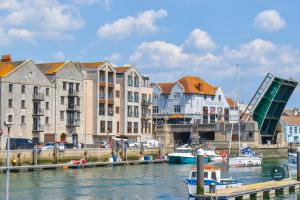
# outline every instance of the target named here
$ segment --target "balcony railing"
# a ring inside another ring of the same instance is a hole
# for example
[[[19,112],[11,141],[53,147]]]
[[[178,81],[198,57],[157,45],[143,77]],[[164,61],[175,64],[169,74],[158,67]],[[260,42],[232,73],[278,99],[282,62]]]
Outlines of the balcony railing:
[[[76,119],[78,120],[67,120],[67,125],[65,126],[70,127],[79,127],[80,125],[80,119]]]
[[[44,115],[45,111],[44,109],[39,108],[37,109],[33,109],[33,115]]]
[[[105,109],[99,109],[99,115],[104,116],[105,114]]]
[[[113,116],[114,114],[114,110],[112,109],[108,109],[108,116]]]
[[[69,88],[68,95],[69,96],[79,96],[79,91],[72,89],[74,90],[70,90]]]
[[[33,124],[33,126],[32,131],[37,132],[43,132],[44,130],[44,125],[40,124]]]
[[[148,100],[146,99],[142,99],[142,105],[145,106],[150,106],[152,103],[149,98]]]
[[[66,107],[68,107],[66,109],[70,111],[80,111],[80,105],[68,105],[67,103]]]
[[[44,101],[45,97],[44,98],[44,94],[40,93],[33,93],[33,100]]]

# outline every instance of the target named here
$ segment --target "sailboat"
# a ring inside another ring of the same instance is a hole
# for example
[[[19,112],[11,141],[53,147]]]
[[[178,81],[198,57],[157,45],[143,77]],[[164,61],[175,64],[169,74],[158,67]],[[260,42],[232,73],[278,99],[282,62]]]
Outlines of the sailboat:
[[[236,157],[229,157],[228,162],[229,166],[247,166],[245,167],[252,166],[260,166],[262,162],[262,157],[260,154],[259,156],[255,154],[255,152],[251,150],[251,148],[247,146],[245,146],[242,148],[241,149],[240,134],[240,122],[239,103],[239,67],[237,64],[237,124],[238,128],[239,150],[239,155]],[[230,145],[229,152],[229,156],[230,154],[231,145],[232,135],[232,129],[231,131]],[[231,128],[233,129],[233,122]]]

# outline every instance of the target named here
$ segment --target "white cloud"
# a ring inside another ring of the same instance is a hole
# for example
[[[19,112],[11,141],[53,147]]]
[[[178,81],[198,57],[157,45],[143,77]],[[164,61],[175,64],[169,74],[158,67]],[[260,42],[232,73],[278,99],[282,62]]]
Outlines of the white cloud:
[[[35,0],[0,0],[0,12],[2,12],[0,26],[2,28],[2,32],[6,33],[7,36],[12,35],[6,41],[9,43],[15,40],[25,40],[32,41],[38,38],[44,38],[67,39],[71,38],[70,32],[80,29],[84,24],[84,22],[80,15],[75,8],[69,5],[63,4],[56,0],[49,0],[45,1]]]
[[[215,42],[212,39],[208,34],[208,33],[200,29],[196,29],[192,31],[187,39],[183,44],[183,48],[187,49],[192,48],[192,49],[196,48],[197,49],[201,49],[207,51],[209,51],[215,48],[216,46]]]
[[[65,55],[60,51],[58,51],[54,53],[52,57],[55,59],[62,60],[66,59],[65,58]]]
[[[109,10],[110,9],[112,0],[73,0],[74,5],[75,4],[84,5],[89,5],[100,4],[101,6],[107,10]]]
[[[263,31],[274,32],[274,31],[278,31],[286,27],[286,23],[284,19],[280,16],[279,12],[275,10],[267,10],[260,12],[255,18],[255,26],[259,29]]]
[[[107,60],[113,62],[117,62],[121,60],[122,56],[123,55],[116,53],[114,53],[110,55],[105,58],[105,60]]]
[[[156,11],[154,10],[148,10],[138,14],[137,16],[130,16],[123,18],[121,18],[111,23],[104,24],[104,25],[100,27],[97,31],[98,36],[102,38],[111,39],[123,39],[134,33],[142,34],[151,32],[155,32],[159,30],[158,26],[155,23],[157,19],[167,16],[167,11],[163,9],[161,9]]]

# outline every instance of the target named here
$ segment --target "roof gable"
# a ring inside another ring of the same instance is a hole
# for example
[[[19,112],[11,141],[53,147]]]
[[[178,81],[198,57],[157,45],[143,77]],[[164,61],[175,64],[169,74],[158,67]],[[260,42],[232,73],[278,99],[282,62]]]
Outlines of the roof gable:
[[[215,95],[217,88],[211,85],[205,81],[197,77],[193,76],[188,76],[184,77],[177,81],[183,86],[185,93],[198,94],[204,94],[211,95]]]
[[[5,62],[0,62],[0,77],[5,77],[7,76],[14,71],[19,67],[22,67],[20,66],[29,60],[25,60],[27,61],[21,61]]]
[[[40,70],[46,75],[53,75],[59,71],[67,62],[57,62],[55,63],[41,63],[36,65],[40,68]]]
[[[163,94],[170,94],[172,89],[175,84],[176,83],[158,83],[156,84],[160,87],[162,95]]]

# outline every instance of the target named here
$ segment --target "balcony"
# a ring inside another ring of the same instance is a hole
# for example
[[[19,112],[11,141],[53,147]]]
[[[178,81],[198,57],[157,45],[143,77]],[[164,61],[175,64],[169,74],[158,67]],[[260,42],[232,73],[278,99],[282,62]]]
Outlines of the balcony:
[[[33,93],[33,100],[42,101],[46,100],[45,99],[45,98],[44,94],[36,92],[37,93]]]
[[[79,91],[77,91],[73,89],[74,90],[69,90],[68,92],[68,96],[79,96]]]
[[[35,132],[43,132],[44,130],[44,125],[40,124],[33,124],[32,131]]]
[[[75,104],[68,105],[67,103],[66,110],[69,111],[80,111],[80,106],[78,105],[73,105]]]
[[[150,99],[146,100],[148,99],[142,99],[142,106],[151,106],[152,105],[152,101],[151,103]]]
[[[66,126],[69,127],[79,127],[80,125],[80,120],[78,119],[76,120],[67,120],[67,122]]]
[[[151,115],[149,114],[142,114],[141,117],[142,119],[147,120],[151,119]]]
[[[108,116],[113,116],[114,114],[114,110],[112,109],[108,109]]]
[[[43,116],[45,112],[45,110],[40,108],[36,109],[33,109],[33,114],[31,115]]]

